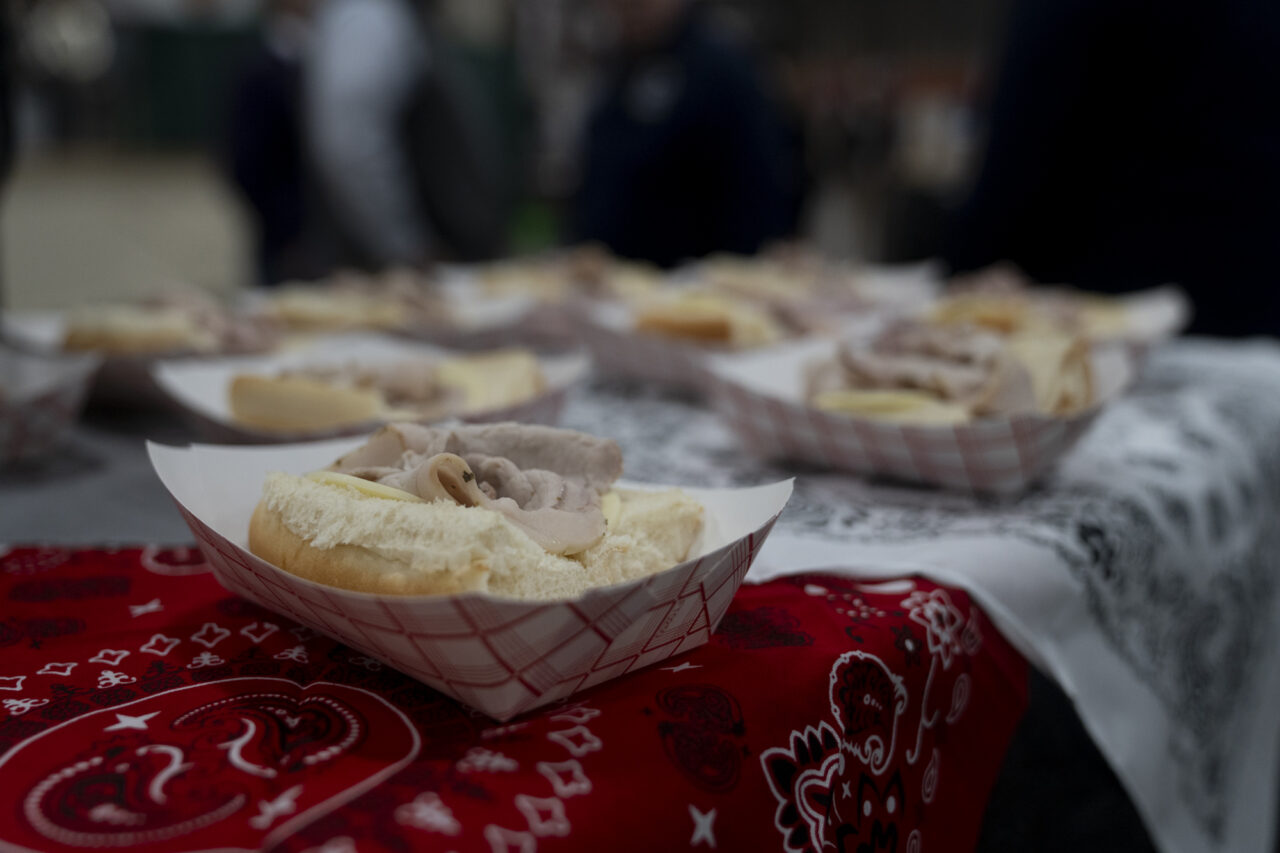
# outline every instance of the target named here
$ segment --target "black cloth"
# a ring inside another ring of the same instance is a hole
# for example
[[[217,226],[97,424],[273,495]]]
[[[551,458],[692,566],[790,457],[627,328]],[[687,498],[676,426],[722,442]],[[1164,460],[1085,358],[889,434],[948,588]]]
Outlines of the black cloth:
[[[717,251],[752,253],[771,240],[788,235],[794,228],[798,203],[798,159],[784,121],[766,91],[750,53],[717,30],[696,7],[688,12],[670,39],[654,50],[621,58],[588,122],[584,173],[573,211],[570,240],[601,242],[618,255],[668,266]]]
[[[976,853],[1070,853],[1087,850],[1093,853],[1156,853],[1154,846],[1134,806],[1115,775],[1084,728],[1069,698],[1052,680],[1033,668],[1029,680],[1028,709],[1011,740],[984,815]]]
[[[1173,282],[1183,285],[1196,305],[1193,331],[1221,335],[1280,334],[1280,60],[1280,4],[1266,0],[1221,0],[1210,4],[1181,0],[1016,0],[990,112],[988,147],[978,181],[951,234],[947,254],[955,272],[974,269],[999,260],[1012,260],[1036,279],[1116,292]]]

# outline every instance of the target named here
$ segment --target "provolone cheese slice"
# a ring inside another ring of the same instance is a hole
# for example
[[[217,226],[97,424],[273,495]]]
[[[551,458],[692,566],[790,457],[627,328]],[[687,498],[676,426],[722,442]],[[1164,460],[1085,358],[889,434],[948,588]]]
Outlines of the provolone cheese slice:
[[[615,527],[621,515],[622,509],[622,501],[620,496],[615,491],[611,491],[602,496],[602,510],[606,523],[606,527]]]
[[[970,420],[970,413],[966,406],[953,403],[945,403],[923,392],[845,389],[825,391],[814,396],[811,403],[821,410],[878,420],[893,421],[915,424],[953,424]]]
[[[409,502],[422,502],[421,498],[409,492],[372,481],[337,472],[320,470],[306,474],[306,478],[318,483],[351,489],[359,492],[369,497]]]

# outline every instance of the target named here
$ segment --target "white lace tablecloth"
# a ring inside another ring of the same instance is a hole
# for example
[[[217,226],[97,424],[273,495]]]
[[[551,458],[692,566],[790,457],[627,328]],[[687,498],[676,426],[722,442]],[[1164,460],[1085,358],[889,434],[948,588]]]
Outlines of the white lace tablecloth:
[[[1271,850],[1280,738],[1280,613],[1276,572],[1280,567],[1280,346],[1267,342],[1235,344],[1186,340],[1153,355],[1137,388],[1109,409],[1046,484],[1015,501],[990,501],[815,472],[749,458],[712,414],[694,401],[674,399],[641,387],[600,385],[573,398],[564,425],[618,438],[623,447],[630,479],[704,486],[748,485],[799,473],[796,493],[748,579],[759,581],[798,570],[834,568],[850,574],[920,573],[970,589],[1009,638],[1073,698],[1082,720],[1128,790],[1159,848],[1168,852]]]

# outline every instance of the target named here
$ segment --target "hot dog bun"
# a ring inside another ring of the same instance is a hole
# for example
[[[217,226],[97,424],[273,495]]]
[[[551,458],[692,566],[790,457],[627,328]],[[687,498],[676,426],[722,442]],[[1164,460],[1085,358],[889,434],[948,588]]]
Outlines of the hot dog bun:
[[[233,418],[238,422],[252,428],[281,432],[325,430],[370,422],[381,416],[387,407],[381,393],[374,388],[346,387],[304,376],[266,376],[251,374],[241,374],[234,377],[228,389],[229,403]]]
[[[408,358],[395,362],[336,365],[317,364],[272,375],[245,373],[234,376],[228,388],[228,400],[233,419],[247,427],[274,432],[312,432],[355,426],[377,420],[429,420],[487,412],[522,403],[545,391],[548,386],[537,357],[529,351],[514,348],[442,358]]]
[[[674,298],[655,301],[638,309],[635,318],[635,331],[649,333],[701,343],[719,344],[735,347],[754,347],[773,343],[785,336],[785,330],[764,308],[735,298],[709,293],[687,293]]]
[[[68,351],[96,351],[124,355],[148,355],[187,352],[214,352],[219,346],[218,335],[203,326],[193,313],[176,308],[123,305],[105,305],[74,312],[68,317],[62,347]]]
[[[476,591],[527,599],[575,597],[590,587],[621,582],[669,568],[686,559],[702,528],[703,507],[679,490],[656,492],[615,492],[621,500],[606,502],[607,532],[600,541],[571,558],[549,553],[502,514],[482,507],[467,507],[441,500],[427,501],[374,484],[346,483],[332,475],[319,480],[278,473],[270,475],[249,526],[250,551],[286,571],[323,584],[363,592],[400,595],[445,594]]]

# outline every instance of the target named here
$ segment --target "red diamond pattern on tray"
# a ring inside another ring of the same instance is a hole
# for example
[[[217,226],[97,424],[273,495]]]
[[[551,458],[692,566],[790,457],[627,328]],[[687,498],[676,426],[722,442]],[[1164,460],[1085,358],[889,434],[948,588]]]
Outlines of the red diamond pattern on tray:
[[[780,456],[862,474],[883,475],[970,492],[1011,493],[1025,488],[1046,472],[1080,438],[1100,412],[1100,407],[1066,418],[1027,416],[946,427],[926,427],[874,422],[822,411],[760,394],[709,373],[707,381],[714,406],[748,450],[767,457]]]

